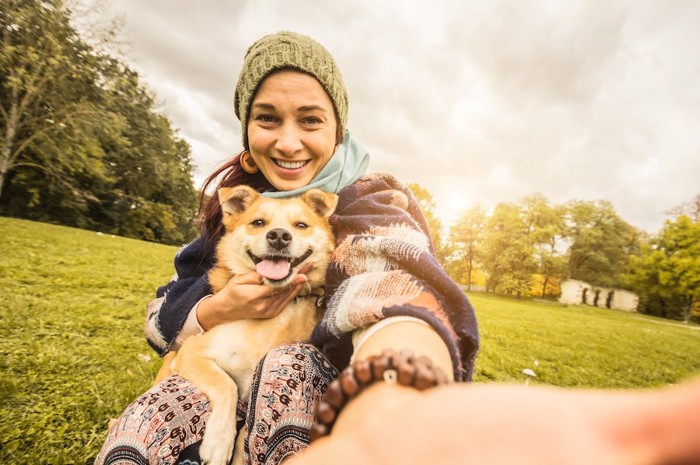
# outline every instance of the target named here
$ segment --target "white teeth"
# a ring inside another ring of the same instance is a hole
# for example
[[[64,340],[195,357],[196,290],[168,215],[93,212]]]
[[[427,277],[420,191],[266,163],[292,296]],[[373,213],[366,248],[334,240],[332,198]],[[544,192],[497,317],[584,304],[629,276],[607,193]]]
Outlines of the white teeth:
[[[298,169],[304,166],[307,162],[308,161],[297,161],[295,162],[279,160],[280,159],[275,159],[275,162],[281,167],[287,169]]]

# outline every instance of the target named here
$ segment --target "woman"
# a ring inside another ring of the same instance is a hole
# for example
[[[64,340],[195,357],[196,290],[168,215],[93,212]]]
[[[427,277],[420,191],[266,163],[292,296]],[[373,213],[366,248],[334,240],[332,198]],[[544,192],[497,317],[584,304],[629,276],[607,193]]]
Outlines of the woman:
[[[383,362],[381,373],[391,373],[385,360],[402,361],[400,374],[417,373],[414,377],[399,376],[399,383],[414,385],[426,376],[436,383],[438,369],[458,381],[470,380],[478,344],[477,326],[471,304],[435,261],[426,224],[417,202],[406,187],[389,175],[364,175],[369,155],[347,132],[348,95],[335,61],[324,47],[307,37],[287,31],[261,38],[247,51],[235,92],[234,107],[241,122],[244,151],[210,177],[202,192],[220,177],[217,187],[247,184],[272,197],[295,196],[314,186],[339,195],[339,203],[331,222],[338,241],[327,275],[325,316],[313,332],[311,343],[292,344],[272,351],[259,365],[248,405],[238,405],[239,424],[246,423],[245,458],[249,463],[279,463],[307,446],[316,407],[333,378],[353,360],[353,367],[371,360],[374,368]],[[177,278],[158,290],[158,298],[149,305],[146,330],[148,342],[162,355],[177,349],[183,340],[223,322],[246,318],[269,318],[281,312],[303,287],[304,275],[298,275],[294,287],[285,293],[272,295],[257,273],[234,277],[222,291],[212,295],[205,274],[213,264],[214,247],[221,234],[221,208],[215,195],[203,201],[201,236],[178,253],[175,262]],[[159,383],[129,406],[109,434],[96,463],[189,463],[198,459],[197,450],[209,412],[208,400],[193,386],[176,376]],[[316,434],[327,433],[333,422],[326,414],[324,423],[316,424]],[[414,355],[385,355],[385,349],[410,349]],[[337,386],[328,393],[342,393]]]

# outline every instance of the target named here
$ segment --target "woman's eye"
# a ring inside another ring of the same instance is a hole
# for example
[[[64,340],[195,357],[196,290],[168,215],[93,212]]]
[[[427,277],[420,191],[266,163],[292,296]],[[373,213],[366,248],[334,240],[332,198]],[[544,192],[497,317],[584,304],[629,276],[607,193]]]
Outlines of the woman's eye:
[[[264,220],[260,219],[256,219],[250,223],[253,227],[259,228],[265,226],[265,224]]]
[[[311,116],[312,117],[307,117],[302,120],[303,123],[305,124],[312,125],[316,125],[322,123],[322,121],[321,119],[317,117]]]
[[[308,227],[309,226],[305,223],[301,222],[297,222],[295,225],[296,228],[301,229],[307,229]]]
[[[255,120],[260,122],[263,123],[272,123],[276,122],[276,120],[275,116],[268,114],[260,114],[255,117]]]

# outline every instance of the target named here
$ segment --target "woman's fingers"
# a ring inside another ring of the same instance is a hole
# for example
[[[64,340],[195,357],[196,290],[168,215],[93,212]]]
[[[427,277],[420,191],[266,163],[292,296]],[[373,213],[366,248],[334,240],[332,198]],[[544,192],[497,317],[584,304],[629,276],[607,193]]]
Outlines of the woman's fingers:
[[[234,275],[231,279],[231,283],[232,282],[239,285],[263,285],[263,278],[259,273],[255,272],[249,272],[251,273],[246,273]]]
[[[288,306],[300,293],[304,285],[299,284],[292,288],[289,293],[280,295],[282,296],[277,302],[281,309],[282,310]]]
[[[299,270],[297,276],[301,275],[305,275],[312,270],[315,265],[315,262],[310,262],[302,265],[302,266]]]
[[[256,272],[235,275],[229,283],[231,301],[237,302],[241,309],[236,319],[245,318],[270,318],[276,316],[282,311],[299,295],[308,279],[302,271],[307,272],[314,266],[310,264],[301,268],[299,273],[293,278],[287,286],[281,287],[273,287],[266,284],[262,276]]]
[[[304,286],[300,284],[293,287],[288,287],[281,291],[268,297],[262,304],[266,306],[265,317],[274,317],[280,313],[298,296]]]
[[[303,274],[297,274],[291,281],[287,286],[281,287],[273,287],[262,285],[269,291],[266,293],[266,297],[278,297],[282,296],[284,298],[282,300],[286,299],[289,295],[294,295],[287,302],[285,306],[294,298],[298,295],[301,289],[301,285],[308,281],[307,277]]]

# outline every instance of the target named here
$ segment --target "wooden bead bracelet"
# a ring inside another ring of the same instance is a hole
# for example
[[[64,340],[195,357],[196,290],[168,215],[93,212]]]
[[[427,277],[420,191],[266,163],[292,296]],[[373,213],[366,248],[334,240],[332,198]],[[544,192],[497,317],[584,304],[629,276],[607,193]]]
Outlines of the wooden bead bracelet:
[[[355,361],[343,370],[338,377],[328,387],[316,409],[315,420],[310,432],[311,441],[329,434],[340,412],[349,401],[356,397],[369,386],[378,381],[401,385],[415,388],[421,391],[448,382],[448,377],[442,369],[433,365],[432,361],[424,356],[415,357],[412,352],[405,350],[398,352],[387,348],[379,355],[372,355],[366,359]]]

